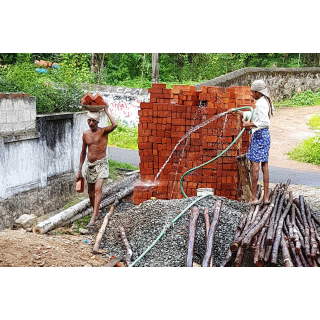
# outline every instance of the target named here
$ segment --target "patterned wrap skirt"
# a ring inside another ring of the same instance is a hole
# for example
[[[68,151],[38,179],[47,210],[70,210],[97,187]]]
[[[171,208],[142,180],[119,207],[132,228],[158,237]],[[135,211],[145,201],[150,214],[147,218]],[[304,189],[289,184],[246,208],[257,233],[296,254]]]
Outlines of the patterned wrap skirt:
[[[264,162],[268,162],[271,140],[270,135],[269,128],[264,128],[266,129],[261,129],[254,132],[252,136],[249,148],[247,153],[247,157],[250,161],[259,162],[257,163]]]
[[[85,173],[85,177],[88,183],[94,183],[99,179],[104,179],[109,177],[109,170],[108,155],[104,158],[99,160],[94,161],[96,162],[91,163],[87,160],[87,167]]]

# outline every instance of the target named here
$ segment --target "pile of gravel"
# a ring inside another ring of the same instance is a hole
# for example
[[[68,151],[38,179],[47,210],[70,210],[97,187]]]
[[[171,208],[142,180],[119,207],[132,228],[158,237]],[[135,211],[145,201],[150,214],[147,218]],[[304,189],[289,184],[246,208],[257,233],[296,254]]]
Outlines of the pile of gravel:
[[[132,261],[138,258],[158,236],[166,225],[171,221],[184,209],[197,198],[193,197],[191,198],[176,200],[149,200],[139,205],[135,206],[129,202],[124,202],[119,205],[110,219],[100,247],[106,251],[107,259],[113,255],[117,257],[125,256],[125,248],[119,234],[119,224],[124,227],[133,252]],[[196,204],[200,211],[200,215],[198,220],[194,253],[194,262],[201,264],[205,251],[205,224],[203,216],[203,211],[205,207],[209,208],[210,223],[212,221],[213,209],[216,202],[219,199],[223,201],[219,221],[214,240],[214,265],[218,267],[224,258],[233,239],[241,214],[249,211],[249,206],[239,202],[216,196],[210,196],[203,199]],[[136,265],[142,267],[183,267],[185,263],[186,252],[190,214],[189,209],[165,234],[160,240]]]

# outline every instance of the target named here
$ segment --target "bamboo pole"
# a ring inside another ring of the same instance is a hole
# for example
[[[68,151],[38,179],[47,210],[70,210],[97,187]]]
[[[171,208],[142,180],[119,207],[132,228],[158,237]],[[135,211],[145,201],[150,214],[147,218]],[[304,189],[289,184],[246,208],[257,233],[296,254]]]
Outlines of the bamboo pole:
[[[125,260],[127,265],[127,267],[129,267],[131,263],[132,251],[130,244],[126,236],[125,231],[123,226],[119,226],[119,229],[121,237],[126,249],[126,256]]]
[[[119,201],[117,198],[114,203],[111,207],[109,211],[104,218],[103,222],[98,233],[96,237],[95,243],[93,249],[93,253],[98,253],[102,239],[103,236],[106,229],[107,225],[109,219],[113,213],[116,205],[117,205]]]
[[[222,204],[222,200],[217,200],[215,205],[213,218],[209,231],[208,236],[208,240],[206,244],[206,250],[205,255],[202,262],[202,267],[207,267],[209,266],[210,258],[213,254],[212,252],[213,248],[213,244],[214,236],[218,223]]]
[[[193,267],[193,255],[195,240],[196,229],[198,217],[199,217],[199,209],[196,207],[192,207],[191,209],[191,213],[189,226],[188,243],[187,248],[186,263],[186,267]]]

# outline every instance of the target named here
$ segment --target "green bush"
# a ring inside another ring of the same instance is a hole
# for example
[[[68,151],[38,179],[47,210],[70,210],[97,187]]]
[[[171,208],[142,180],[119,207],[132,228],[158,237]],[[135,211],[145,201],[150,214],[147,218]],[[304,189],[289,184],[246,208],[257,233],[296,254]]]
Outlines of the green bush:
[[[280,107],[287,107],[298,106],[296,107],[303,106],[312,106],[319,105],[320,103],[320,91],[313,93],[310,89],[306,91],[298,94],[294,94],[292,98],[291,99],[287,99],[280,102],[275,102],[275,106]]]
[[[84,93],[79,75],[75,74],[68,68],[61,67],[60,69],[46,69],[49,71],[46,74],[36,73],[34,64],[27,62],[23,62],[12,65],[9,65],[6,69],[2,68],[0,70],[0,92],[24,92],[36,97],[37,103],[37,113],[48,113],[62,111],[78,111],[79,102]]]
[[[320,114],[316,114],[312,116],[309,121],[308,124],[311,128],[311,129],[316,130],[320,130]]]
[[[124,121],[118,120],[117,119],[118,126],[108,137],[108,143],[110,146],[114,146],[122,148],[138,150],[138,127],[134,125],[133,127],[128,126]]]
[[[290,152],[288,154],[290,155],[291,159],[306,163],[311,163],[316,165],[320,165],[320,134],[316,134],[318,135],[315,137],[309,138],[305,140],[294,149]]]

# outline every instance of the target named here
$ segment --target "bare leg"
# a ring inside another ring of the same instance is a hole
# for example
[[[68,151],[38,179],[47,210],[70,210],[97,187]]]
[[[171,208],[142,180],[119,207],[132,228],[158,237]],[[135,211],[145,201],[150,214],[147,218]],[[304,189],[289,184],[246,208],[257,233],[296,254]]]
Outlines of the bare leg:
[[[269,177],[268,162],[262,162],[263,181],[264,187],[264,191],[263,202],[266,203],[268,202],[268,195],[269,181]]]
[[[95,194],[95,183],[88,183],[88,191],[90,202],[91,205],[94,210]]]
[[[252,194],[250,202],[257,202],[258,200],[257,193],[257,189],[259,173],[260,163],[252,161],[252,169],[251,167],[252,173],[252,191],[251,189]]]
[[[96,181],[95,186],[95,197],[94,206],[94,210],[93,214],[89,223],[92,224],[94,224],[97,218],[101,219],[101,217],[99,213],[99,208],[102,198],[102,188],[104,181],[104,179],[100,179]]]

